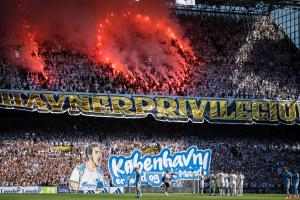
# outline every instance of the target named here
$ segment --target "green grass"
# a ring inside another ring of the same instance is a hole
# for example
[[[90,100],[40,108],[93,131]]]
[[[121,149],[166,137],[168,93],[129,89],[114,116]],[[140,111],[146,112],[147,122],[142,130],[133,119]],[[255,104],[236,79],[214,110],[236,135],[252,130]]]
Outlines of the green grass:
[[[119,195],[113,194],[74,194],[0,194],[0,199],[11,200],[83,200],[102,199],[111,200],[132,199],[136,199],[135,194],[117,194]],[[151,200],[155,200],[159,199],[164,200],[185,200],[192,199],[197,200],[195,199],[204,200],[261,200],[283,200],[285,196],[284,195],[270,194],[247,194],[241,197],[231,197],[209,196],[205,195],[203,196],[199,195],[187,194],[178,194],[180,193],[173,194],[171,193],[167,198],[163,193],[157,194],[152,194],[146,193],[139,199]]]

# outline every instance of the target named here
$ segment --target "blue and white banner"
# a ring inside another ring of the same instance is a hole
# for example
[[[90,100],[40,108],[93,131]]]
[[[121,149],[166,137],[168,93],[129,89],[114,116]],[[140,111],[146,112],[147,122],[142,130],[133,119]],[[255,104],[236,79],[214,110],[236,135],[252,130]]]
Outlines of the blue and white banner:
[[[125,193],[125,191],[124,187],[104,187],[103,190],[99,191],[91,190],[72,191],[71,192],[67,186],[58,186],[57,189],[57,193],[75,193],[84,194],[82,193],[89,194],[121,194]]]
[[[125,193],[124,187],[108,187],[110,188],[105,188],[104,191],[104,193],[113,194],[120,194]]]
[[[124,187],[129,185],[134,187],[136,174],[133,169],[137,166],[140,173],[141,173],[142,181],[142,185],[149,185],[153,187],[159,187],[163,184],[162,179],[164,172],[168,170],[172,173],[171,181],[184,180],[191,180],[198,177],[198,173],[203,173],[208,176],[210,171],[210,166],[212,150],[199,150],[196,146],[192,146],[185,151],[175,152],[177,153],[171,154],[170,148],[164,148],[159,154],[155,155],[148,155],[142,156],[141,151],[137,150],[133,151],[130,156],[114,155],[110,156],[108,161],[109,171],[112,178],[113,184],[118,187]]]
[[[124,187],[104,187],[102,191],[89,190],[81,191],[76,191],[76,193],[94,194],[121,194],[125,193]]]
[[[64,194],[69,193],[70,193],[70,190],[68,186],[57,186],[57,193],[66,193]]]

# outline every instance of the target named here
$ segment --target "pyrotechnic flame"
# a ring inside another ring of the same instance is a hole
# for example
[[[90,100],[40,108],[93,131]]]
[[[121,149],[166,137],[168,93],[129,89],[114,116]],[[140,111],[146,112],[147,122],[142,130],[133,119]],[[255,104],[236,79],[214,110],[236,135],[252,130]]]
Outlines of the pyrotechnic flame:
[[[172,24],[162,20],[156,20],[138,13],[133,15],[128,10],[127,15],[124,11],[119,15],[115,13],[110,13],[107,17],[104,22],[102,21],[98,24],[97,41],[96,47],[98,56],[98,61],[109,64],[116,71],[122,72],[127,79],[134,80],[138,77],[148,85],[147,76],[154,80],[158,87],[163,80],[161,78],[168,80],[169,84],[173,84],[169,79],[170,76],[175,77],[177,81],[173,81],[180,86],[184,83],[182,78],[188,70],[190,63],[184,58],[187,54],[191,58],[196,59],[192,50],[186,40],[177,33],[175,28],[172,28]],[[159,48],[157,52],[164,55],[151,55],[151,49],[146,49],[146,52],[141,52],[142,47],[137,45],[144,42],[147,45],[151,47]],[[158,64],[153,61],[152,57],[160,57],[159,64]],[[144,62],[142,56],[148,58],[150,67]],[[153,68],[158,73],[153,74]],[[123,45],[127,43],[130,47]]]
[[[31,32],[31,27],[28,21],[24,19],[23,22],[23,30],[27,38],[25,42],[25,47],[26,51],[23,56],[26,61],[28,65],[30,65],[29,69],[41,72],[46,80],[48,79],[47,75],[45,73],[44,68],[45,64],[43,60],[39,55],[39,46],[35,39],[35,34]],[[23,14],[24,10],[24,8],[22,4],[19,4],[18,7],[21,14]]]

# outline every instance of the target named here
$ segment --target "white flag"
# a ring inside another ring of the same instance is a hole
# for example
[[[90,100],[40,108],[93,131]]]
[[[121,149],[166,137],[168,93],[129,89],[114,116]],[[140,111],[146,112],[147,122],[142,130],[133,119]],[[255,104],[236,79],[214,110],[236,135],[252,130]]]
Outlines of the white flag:
[[[176,4],[187,5],[195,5],[195,0],[176,0]]]

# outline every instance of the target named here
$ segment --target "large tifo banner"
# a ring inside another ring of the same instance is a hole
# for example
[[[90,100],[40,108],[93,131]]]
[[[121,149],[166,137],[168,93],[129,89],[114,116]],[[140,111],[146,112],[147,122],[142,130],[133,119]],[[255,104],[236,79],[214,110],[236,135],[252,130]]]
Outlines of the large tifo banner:
[[[154,116],[157,120],[164,121],[188,122],[189,121],[201,123],[205,121],[213,123],[224,123],[247,124],[257,123],[264,124],[300,124],[300,101],[279,101],[265,100],[245,99],[223,98],[190,97],[176,96],[131,95],[119,94],[103,94],[81,93],[45,92],[21,91],[12,91],[0,90],[0,108],[9,109],[15,109],[51,113],[62,113],[67,112],[71,115],[83,115],[99,117],[134,118],[143,118],[150,114]]]
[[[211,154],[212,154],[211,150],[199,150],[196,146],[192,146],[185,151],[177,152],[173,154],[172,153],[169,148],[164,148],[159,154],[153,155],[149,154],[144,156],[143,157],[141,151],[137,150],[133,151],[130,156],[126,157],[121,155],[113,155],[109,157],[108,163],[110,175],[111,175],[113,184],[117,186],[117,187],[134,186],[136,182],[136,176],[135,167],[139,172],[142,179],[142,185],[149,185],[153,187],[158,187],[163,184],[162,179],[163,175],[167,170],[170,171],[171,177],[171,181],[190,180],[197,179],[200,174],[209,175],[210,171]]]

